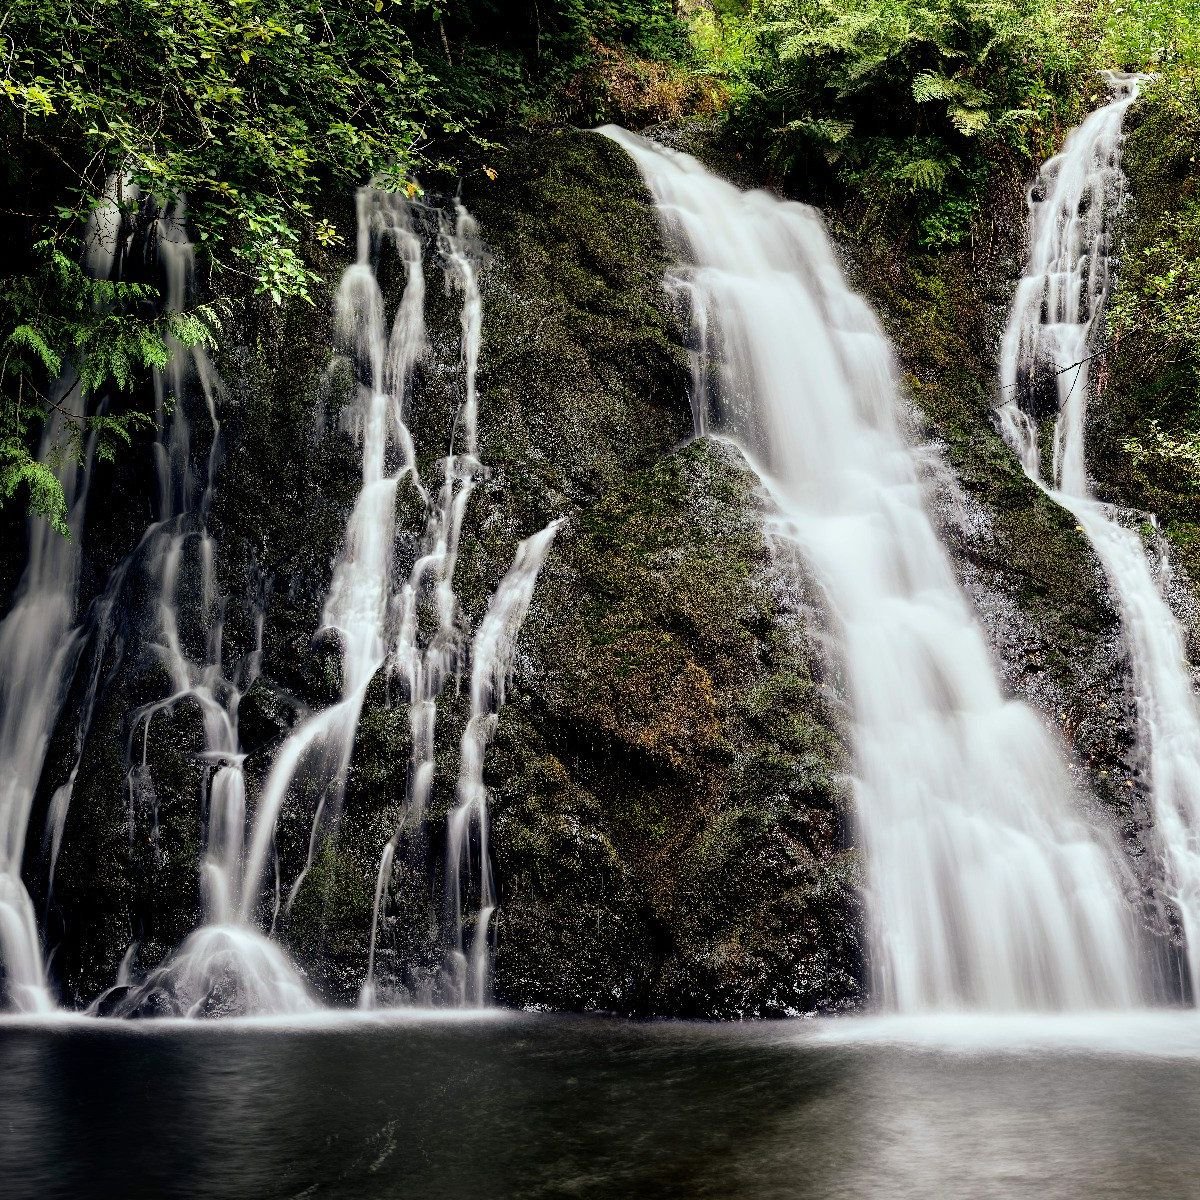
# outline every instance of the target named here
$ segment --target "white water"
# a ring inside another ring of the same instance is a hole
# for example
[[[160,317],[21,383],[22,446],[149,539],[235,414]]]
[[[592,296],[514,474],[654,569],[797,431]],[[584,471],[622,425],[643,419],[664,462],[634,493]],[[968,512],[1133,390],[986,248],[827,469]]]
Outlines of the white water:
[[[518,636],[530,606],[540,571],[562,522],[561,517],[519,545],[512,564],[498,587],[472,643],[471,705],[469,719],[461,739],[455,808],[449,813],[446,876],[453,914],[452,972],[454,993],[462,1004],[479,1007],[488,1003],[490,976],[490,926],[497,904],[488,840],[488,790],[484,781],[484,757],[498,722]],[[464,923],[464,874],[477,864],[475,884],[476,902],[474,926],[468,944]]]
[[[847,286],[816,212],[760,192],[744,193],[709,173],[696,161],[610,126],[604,131],[629,151],[651,190],[702,315],[719,427],[742,444],[759,466],[780,508],[779,521],[818,580],[839,633],[845,685],[851,708],[857,808],[873,924],[872,963],[880,1001],[895,1010],[1065,1010],[1133,1006],[1139,1001],[1135,938],[1109,840],[1084,824],[1060,748],[1029,707],[1003,697],[982,636],[925,511],[888,345],[871,311]]]
[[[83,464],[64,453],[58,472],[67,507],[68,536],[64,537],[40,516],[28,520],[28,560],[9,613],[0,624],[0,993],[17,1011],[46,1012],[54,1007],[43,963],[42,948],[33,907],[21,876],[29,817],[50,738],[84,642],[76,623],[81,543],[95,444],[94,437],[86,439]],[[91,217],[85,235],[85,269],[95,278],[111,279],[120,247],[122,183],[113,175]],[[53,408],[44,431],[39,457],[42,461],[65,445],[69,415],[73,423],[84,418],[86,400],[70,367],[52,389]]]
[[[205,794],[207,799],[205,851],[201,866],[206,922],[173,954],[135,987],[119,977],[119,999],[101,998],[116,1015],[147,1009],[189,1015],[214,1007],[245,1013],[303,1011],[313,1006],[297,972],[281,949],[238,920],[236,907],[241,874],[246,798],[245,764],[237,728],[240,699],[257,676],[261,657],[262,613],[256,614],[256,645],[243,659],[227,664],[224,643],[226,598],[219,593],[215,572],[215,546],[206,526],[221,449],[220,383],[203,346],[173,345],[168,366],[154,378],[159,434],[154,453],[158,486],[158,513],[131,558],[139,558],[155,588],[150,643],[170,682],[168,694],[132,713],[127,782],[130,836],[135,836],[141,789],[153,786],[147,755],[152,723],[187,701],[200,708],[204,735]],[[182,208],[158,216],[154,229],[155,248],[165,281],[165,306],[173,312],[185,311],[194,291],[194,249],[188,237]],[[191,411],[195,406],[208,418],[211,440],[203,474],[197,474]],[[55,796],[58,841],[78,761],[61,800]],[[116,604],[129,563],[119,568],[104,604]],[[200,645],[190,648],[182,631],[186,621],[205,634]],[[127,978],[138,948],[131,945],[120,975]]]
[[[1110,76],[1114,97],[1069,135],[1061,154],[1046,163],[1029,195],[1029,266],[1019,285],[1003,346],[1001,425],[1006,438],[1019,455],[1026,472],[1076,517],[1103,565],[1119,607],[1132,665],[1142,743],[1170,897],[1178,906],[1187,947],[1193,997],[1200,996],[1200,709],[1181,633],[1160,588],[1166,561],[1153,561],[1137,527],[1145,515],[1120,511],[1094,499],[1085,465],[1085,418],[1091,390],[1090,357],[1100,349],[1103,313],[1113,277],[1113,226],[1126,197],[1120,162],[1123,122],[1141,81],[1137,76]],[[1036,421],[1022,406],[1038,383],[1051,395],[1057,408],[1049,479],[1044,479]]]
[[[239,916],[243,923],[252,922],[260,902],[268,856],[280,812],[299,769],[317,753],[334,803],[320,805],[309,844],[315,848],[319,824],[337,819],[355,733],[368,686],[385,659],[397,491],[407,476],[419,487],[412,439],[405,421],[405,403],[414,367],[425,351],[424,299],[425,287],[420,240],[412,229],[410,210],[401,198],[363,188],[358,195],[358,241],[356,262],[344,272],[335,301],[338,344],[357,368],[358,402],[345,416],[362,448],[362,486],[347,523],[343,548],[335,569],[323,612],[322,629],[337,634],[342,658],[341,700],[298,725],[278,752],[256,806],[240,899]],[[371,266],[372,256],[391,242],[406,270],[405,288],[389,334],[385,329],[383,297]],[[291,888],[291,899],[297,894],[302,878]]]
[[[433,782],[436,700],[448,679],[461,675],[469,634],[452,586],[467,503],[482,472],[477,457],[477,374],[482,328],[482,303],[476,275],[480,249],[475,223],[460,205],[451,221],[439,216],[438,246],[448,289],[461,296],[463,396],[433,494],[422,485],[404,412],[415,369],[426,352],[422,243],[413,226],[414,210],[400,198],[365,188],[359,195],[358,259],[345,273],[336,298],[337,340],[358,381],[357,403],[342,415],[362,449],[362,481],[323,611],[322,631],[336,633],[342,656],[341,701],[301,722],[277,752],[246,837],[247,788],[237,723],[240,701],[260,670],[264,613],[255,612],[255,647],[239,661],[225,662],[225,597],[220,594],[207,521],[220,454],[220,383],[203,349],[174,345],[169,366],[155,378],[160,435],[154,451],[159,485],[156,519],[114,575],[92,614],[93,662],[69,777],[51,800],[45,837],[51,853],[50,885],[100,683],[103,655],[131,568],[143,568],[152,586],[149,643],[170,683],[166,695],[131,714],[127,785],[130,836],[156,836],[155,796],[148,752],[152,725],[183,702],[198,706],[203,721],[205,781],[204,922],[168,960],[135,983],[136,942],[128,947],[114,986],[88,1011],[107,1014],[237,1015],[305,1013],[315,1008],[298,971],[258,922],[277,818],[300,771],[317,775],[322,791],[310,835],[308,862],[289,890],[289,906],[311,866],[323,827],[338,819],[361,704],[372,678],[388,661],[407,683],[414,748],[403,824],[420,826]],[[0,922],[6,981],[17,1011],[52,1011],[34,913],[19,876],[28,812],[63,690],[86,639],[71,628],[78,566],[77,544],[34,529],[31,560],[16,608],[0,630],[4,687],[18,699],[0,730],[13,745],[13,791],[4,794]],[[482,756],[499,707],[515,638],[558,522],[522,544],[481,626],[476,645],[472,717],[463,745],[477,752],[466,777],[481,776],[455,829],[476,825],[483,854],[470,986],[458,966],[463,941],[461,839],[455,852],[456,941],[440,998],[455,1004],[484,994],[494,889],[486,856],[486,793],[482,785]],[[193,253],[181,208],[158,217],[153,232],[169,310],[183,311],[194,289]],[[396,496],[406,478],[426,505],[417,562],[398,591],[392,584]],[[405,289],[389,332],[373,262],[390,245],[405,267]],[[381,861],[364,1004],[371,1004],[378,911],[394,853],[393,837]],[[194,444],[192,420],[197,410],[208,418],[211,442],[206,456]],[[281,904],[277,863],[272,931]],[[65,479],[70,501],[85,473]],[[74,526],[83,514],[81,500],[70,508]]]
[[[426,495],[426,513],[419,554],[394,603],[397,631],[392,651],[393,669],[404,683],[408,699],[411,745],[406,804],[396,830],[382,850],[376,882],[367,974],[360,993],[360,1007],[369,1008],[376,1004],[375,964],[381,907],[403,836],[408,835],[419,846],[424,843],[421,828],[434,784],[437,699],[450,679],[459,677],[466,659],[467,632],[453,586],[466,509],[483,471],[478,456],[478,407],[477,374],[482,338],[482,300],[478,283],[479,241],[476,223],[460,204],[452,224],[443,217],[439,225],[439,244],[448,288],[461,297],[460,321],[463,392],[450,435],[446,456],[440,462],[441,482],[436,494]],[[490,952],[488,934],[496,903],[487,845],[486,789],[482,783],[483,755],[492,731],[517,633],[529,606],[538,574],[560,522],[556,522],[520,544],[513,563],[493,597],[472,645],[472,713],[462,740],[457,807],[449,814],[447,880],[453,927],[449,960],[440,980],[417,983],[417,1002],[482,1005],[486,1000]],[[478,834],[479,880],[475,929],[469,952],[464,945],[462,891],[463,857],[472,822]],[[432,613],[421,619],[432,598]],[[464,786],[464,771],[472,782]]]
[[[42,518],[29,519],[29,560],[13,608],[0,625],[0,960],[8,1001],[19,1011],[49,1011],[53,1006],[43,966],[41,945],[32,904],[21,877],[28,822],[49,739],[82,644],[74,625],[78,584],[79,552],[88,475],[68,459],[58,474],[68,503],[69,538],[61,535]],[[44,451],[61,442],[64,435],[63,418],[56,411],[48,422],[43,442]],[[58,397],[77,390],[69,382],[57,389]],[[82,416],[81,406],[73,405],[74,416]]]

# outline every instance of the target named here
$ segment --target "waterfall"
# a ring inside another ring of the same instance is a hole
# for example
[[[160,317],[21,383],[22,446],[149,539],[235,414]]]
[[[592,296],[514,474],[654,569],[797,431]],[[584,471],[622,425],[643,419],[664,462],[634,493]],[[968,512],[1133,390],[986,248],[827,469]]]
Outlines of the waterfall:
[[[335,298],[336,332],[340,349],[351,359],[357,374],[357,402],[343,417],[362,449],[360,491],[347,522],[343,548],[335,568],[322,616],[322,630],[336,634],[342,657],[341,700],[298,725],[277,753],[256,806],[238,911],[243,922],[252,921],[259,904],[265,869],[279,814],[300,768],[315,755],[328,779],[332,805],[323,800],[314,818],[310,847],[315,848],[319,824],[337,819],[357,726],[368,686],[387,656],[386,633],[390,607],[396,498],[401,482],[408,478],[421,491],[412,438],[405,420],[405,406],[414,368],[427,349],[424,316],[425,282],[420,239],[412,228],[410,208],[402,198],[365,188],[358,193],[357,260],[345,270]],[[390,241],[405,269],[405,287],[389,333],[384,327],[384,300],[371,261]],[[289,900],[297,895],[303,875],[291,889]]]
[[[42,949],[33,907],[21,875],[29,817],[50,738],[86,640],[76,623],[82,535],[96,442],[93,435],[86,440],[82,465],[64,453],[57,474],[66,500],[68,536],[61,535],[44,519],[31,516],[28,521],[28,559],[10,611],[0,623],[0,991],[18,1011],[46,1012],[54,1008],[42,957]],[[112,278],[120,251],[122,179],[112,175],[85,231],[85,270],[95,278]],[[43,461],[64,443],[68,420],[79,422],[86,416],[85,399],[76,373],[69,368],[54,386],[39,457]]]
[[[761,192],[744,193],[706,171],[696,160],[608,126],[642,173],[679,259],[707,346],[706,395],[694,401],[755,463],[779,509],[775,524],[792,541],[822,590],[840,642],[841,666],[851,712],[856,804],[872,914],[872,966],[879,999],[894,1009],[1060,1010],[1137,1004],[1136,943],[1112,845],[1083,821],[1061,749],[1031,709],[1002,695],[985,643],[923,505],[889,347],[868,305],[848,288],[816,212]]]
[[[82,470],[67,456],[58,474],[68,505],[69,537],[64,537],[42,518],[29,518],[29,559],[12,609],[0,625],[0,958],[9,1001],[18,1011],[48,1011],[54,1007],[43,966],[41,944],[33,908],[21,876],[29,815],[50,737],[83,643],[78,629],[74,627],[82,527],[91,461]],[[64,420],[56,407],[43,436],[43,452],[61,442]],[[57,384],[55,402],[80,391],[69,378]],[[81,400],[69,409],[76,418],[82,417]]]
[[[117,571],[101,604],[102,630],[107,623],[106,611],[117,602],[132,559],[142,562],[152,586],[153,604],[150,643],[169,680],[169,693],[131,713],[126,784],[132,829],[140,789],[153,785],[146,753],[153,719],[188,701],[199,708],[203,726],[206,804],[205,843],[201,872],[205,909],[205,924],[136,987],[121,983],[95,1005],[117,1016],[152,1010],[188,1015],[213,1010],[248,1012],[302,1011],[313,1007],[298,973],[280,948],[238,919],[237,906],[243,854],[246,785],[238,725],[240,699],[257,677],[261,660],[263,613],[255,613],[256,645],[243,659],[227,664],[224,643],[226,599],[216,586],[215,546],[207,525],[221,452],[220,381],[202,345],[188,347],[174,343],[167,367],[153,376],[159,434],[153,450],[158,490],[156,518],[131,556]],[[153,241],[165,282],[165,303],[168,311],[183,312],[194,294],[194,248],[188,237],[182,204],[154,218]],[[198,455],[193,443],[192,411],[195,406],[208,420],[210,444],[206,454]],[[180,594],[189,561],[198,567],[198,587]],[[61,826],[70,792],[52,802],[52,816]],[[130,946],[122,972],[127,977],[138,945]],[[205,637],[186,637],[183,631],[189,620]],[[67,788],[79,769],[77,757]],[[86,708],[94,704],[94,683]],[[97,672],[102,648],[96,646]]]
[[[437,699],[451,676],[457,678],[468,658],[464,623],[453,585],[466,509],[483,470],[478,455],[478,409],[477,374],[482,335],[482,302],[478,282],[479,242],[477,224],[461,205],[456,205],[453,222],[440,215],[438,240],[449,289],[461,296],[460,337],[463,392],[451,429],[446,456],[440,461],[441,481],[436,494],[425,493],[426,511],[418,555],[394,602],[396,632],[390,660],[407,693],[411,744],[406,803],[395,831],[382,850],[375,889],[367,973],[360,994],[360,1007],[369,1008],[376,1003],[375,963],[381,906],[402,837],[408,832],[417,846],[423,845],[422,828],[434,781]],[[422,982],[417,998],[454,1004],[482,1004],[486,997],[489,956],[488,934],[495,901],[487,850],[486,791],[482,780],[483,754],[492,731],[515,638],[530,602],[539,571],[561,522],[557,521],[519,545],[514,561],[491,601],[469,651],[472,668],[471,714],[462,741],[457,806],[449,817],[446,886],[454,916],[448,964],[437,987]],[[478,909],[469,957],[464,951],[461,875],[465,840],[472,820],[478,833],[479,879]],[[432,629],[423,631],[422,604],[433,596]]]
[[[67,778],[50,799],[45,831],[50,889],[100,690],[106,653],[135,568],[148,584],[148,644],[167,681],[164,695],[130,713],[125,790],[132,838],[140,802],[154,798],[149,736],[155,721],[185,702],[199,709],[203,731],[203,922],[166,961],[135,981],[136,941],[126,949],[115,985],[88,1009],[110,1015],[299,1012],[315,1007],[301,974],[271,937],[283,902],[290,908],[314,862],[322,832],[339,818],[359,716],[371,681],[384,668],[404,683],[413,745],[401,821],[380,859],[362,1004],[373,1005],[380,911],[400,836],[408,828],[425,855],[424,821],[433,785],[437,702],[447,683],[471,669],[470,713],[462,740],[456,805],[449,817],[444,909],[446,962],[435,990],[444,1003],[485,1003],[496,893],[488,853],[484,752],[494,730],[521,625],[561,518],[521,543],[473,638],[453,586],[467,506],[484,472],[478,457],[478,376],[483,310],[478,276],[483,251],[474,219],[458,204],[449,212],[419,209],[400,197],[365,188],[358,195],[357,257],[344,273],[335,297],[336,361],[349,365],[358,384],[355,401],[341,417],[361,449],[361,483],[324,605],[319,633],[335,635],[341,652],[341,697],[302,721],[278,747],[247,827],[248,795],[237,717],[242,698],[261,672],[266,601],[245,601],[255,632],[252,649],[230,662],[223,637],[229,598],[221,593],[208,521],[221,454],[223,386],[203,348],[172,344],[169,363],[153,376],[159,432],[154,448],[157,494],[155,518],[92,606],[86,625],[75,626],[80,534],[91,465],[91,442],[83,469],[63,468],[71,538],[61,538],[42,522],[30,522],[30,561],[0,633],[0,960],[9,1001],[21,1011],[53,1009],[33,907],[20,875],[28,822],[51,731],[85,648],[91,656]],[[427,353],[425,264],[417,220],[436,223],[436,246],[448,293],[459,297],[462,391],[443,456],[428,468],[433,484],[422,483],[406,411],[417,367]],[[274,907],[266,933],[259,924],[278,817],[301,771],[321,785],[305,864],[282,902],[276,863]],[[147,215],[168,311],[184,312],[194,295],[194,255],[182,203]],[[396,505],[402,484],[422,500],[424,516],[414,563],[406,578],[395,580]],[[95,210],[87,269],[111,275],[123,222],[112,196]],[[389,329],[375,266],[390,246],[404,271],[403,293]],[[62,412],[81,405],[73,374],[59,381],[47,445],[61,436]]]
[[[446,876],[453,917],[452,972],[455,993],[462,1003],[483,1006],[489,998],[489,928],[497,903],[488,845],[488,794],[484,779],[484,756],[497,724],[518,635],[530,606],[538,576],[563,519],[558,519],[519,545],[512,564],[497,588],[471,646],[470,716],[460,742],[460,764],[456,790],[457,804],[449,815]],[[464,925],[463,879],[472,828],[476,831],[478,868],[476,918],[468,947]]]
[[[1120,162],[1124,117],[1136,98],[1142,77],[1110,74],[1113,97],[1070,134],[1061,153],[1046,163],[1029,193],[1029,266],[1018,287],[1003,345],[1000,418],[1002,431],[1029,475],[1074,516],[1097,553],[1118,604],[1131,661],[1142,745],[1170,898],[1178,906],[1188,955],[1192,996],[1200,998],[1200,710],[1180,630],[1159,586],[1166,562],[1152,563],[1137,527],[1145,515],[1117,509],[1094,499],[1086,472],[1084,444],[1086,410],[1091,388],[1089,363],[1099,350],[1098,339],[1112,279],[1114,226],[1127,194]],[[1048,478],[1044,477],[1038,418],[1054,417]]]

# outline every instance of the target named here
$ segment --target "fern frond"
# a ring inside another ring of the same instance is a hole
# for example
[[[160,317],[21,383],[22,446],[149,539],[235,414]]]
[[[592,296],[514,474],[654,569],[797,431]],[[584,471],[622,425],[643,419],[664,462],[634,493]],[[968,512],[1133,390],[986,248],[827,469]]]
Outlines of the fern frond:
[[[947,177],[947,168],[943,162],[927,157],[908,161],[892,173],[895,179],[906,182],[913,191],[941,192],[945,188]]]
[[[991,120],[988,112],[983,109],[971,109],[959,107],[954,107],[949,110],[950,119],[959,133],[965,136],[974,136],[987,128]]]
[[[37,357],[49,375],[56,376],[62,371],[62,357],[49,345],[40,331],[29,324],[19,324],[9,334],[7,341],[12,348],[22,348],[32,351]]]

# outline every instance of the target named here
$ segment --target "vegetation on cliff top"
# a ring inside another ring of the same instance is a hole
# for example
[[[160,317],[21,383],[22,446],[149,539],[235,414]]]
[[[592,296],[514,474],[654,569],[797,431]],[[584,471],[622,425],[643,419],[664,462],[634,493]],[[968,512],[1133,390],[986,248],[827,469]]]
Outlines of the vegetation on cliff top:
[[[1096,456],[1104,459],[1103,473],[1124,501],[1159,511],[1194,571],[1200,564],[1200,525],[1194,520],[1200,497],[1200,173],[1196,152],[1200,141],[1200,4],[1193,0],[1139,0],[1107,9],[1106,35],[1113,60],[1130,67],[1148,67],[1155,72],[1132,119],[1124,160],[1134,196],[1117,287],[1109,311],[1105,382],[1113,385],[1097,427]]]
[[[0,140],[7,168],[6,240],[16,251],[0,278],[0,501],[18,497],[61,525],[65,511],[55,460],[78,455],[91,432],[106,454],[150,418],[118,403],[101,416],[65,416],[63,437],[36,456],[38,434],[57,403],[53,389],[63,368],[75,366],[85,392],[125,391],[165,357],[169,337],[197,341],[213,335],[213,309],[162,319],[151,283],[80,285],[78,240],[109,179],[125,179],[121,200],[131,214],[147,196],[166,206],[185,197],[212,297],[255,289],[277,299],[310,295],[317,258],[340,235],[316,210],[318,198],[370,180],[414,193],[444,168],[488,172],[491,145],[515,125],[618,119],[637,126],[689,117],[718,118],[725,140],[807,194],[852,197],[864,220],[898,225],[933,250],[962,242],[998,163],[1045,156],[1080,112],[1096,65],[1177,61],[1194,43],[1182,4],[1155,0],[910,0],[241,0],[10,0],[0,19]]]

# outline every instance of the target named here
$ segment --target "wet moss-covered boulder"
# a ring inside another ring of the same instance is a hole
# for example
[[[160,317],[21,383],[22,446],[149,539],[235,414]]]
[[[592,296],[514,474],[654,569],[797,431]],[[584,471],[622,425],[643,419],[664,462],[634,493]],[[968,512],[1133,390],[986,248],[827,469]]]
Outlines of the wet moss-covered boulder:
[[[546,567],[520,642],[520,669],[490,755],[496,865],[503,889],[496,971],[497,995],[520,1006],[733,1018],[843,1009],[860,1000],[860,927],[841,773],[845,765],[829,692],[807,641],[803,603],[793,575],[776,566],[763,540],[754,480],[734,448],[700,440],[623,481],[564,530]]]

